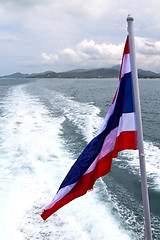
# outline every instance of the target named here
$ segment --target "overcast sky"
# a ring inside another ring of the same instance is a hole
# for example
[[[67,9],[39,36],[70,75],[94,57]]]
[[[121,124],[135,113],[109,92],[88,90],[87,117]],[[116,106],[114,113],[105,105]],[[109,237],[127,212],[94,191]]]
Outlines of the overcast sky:
[[[160,73],[160,0],[72,0],[68,1],[64,0],[0,0],[0,76],[16,72],[28,73],[45,71],[50,70],[58,72],[63,71],[80,68],[90,68],[109,67],[115,65],[120,64],[125,40],[127,33],[127,24],[126,19],[129,13],[134,17],[134,27],[137,55],[137,68],[153,70]]]

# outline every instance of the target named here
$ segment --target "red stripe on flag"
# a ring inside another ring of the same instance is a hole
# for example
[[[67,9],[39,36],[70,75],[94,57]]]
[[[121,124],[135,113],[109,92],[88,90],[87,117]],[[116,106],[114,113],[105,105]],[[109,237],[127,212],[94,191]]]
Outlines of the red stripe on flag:
[[[122,58],[121,69],[120,67],[119,81],[121,80],[121,75],[123,63],[123,59],[125,54],[129,54],[130,53],[129,44],[129,37],[128,35],[126,41],[123,54]]]

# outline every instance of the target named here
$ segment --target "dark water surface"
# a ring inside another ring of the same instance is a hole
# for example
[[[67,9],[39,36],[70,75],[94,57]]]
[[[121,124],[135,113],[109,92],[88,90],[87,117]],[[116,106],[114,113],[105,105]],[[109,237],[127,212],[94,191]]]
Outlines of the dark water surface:
[[[113,160],[112,169],[110,173],[97,181],[93,191],[67,205],[58,211],[45,222],[41,219],[40,215],[45,205],[51,201],[63,179],[75,160],[93,137],[100,126],[112,102],[119,80],[111,79],[18,79],[0,79],[0,196],[1,209],[0,232],[2,239],[56,239],[71,240],[76,239],[119,240],[144,239],[143,209],[142,205],[139,163],[137,151],[122,151],[117,158]],[[145,151],[151,213],[153,239],[160,240],[160,136],[159,132],[160,112],[159,98],[160,88],[160,80],[154,79],[139,80],[140,89]]]

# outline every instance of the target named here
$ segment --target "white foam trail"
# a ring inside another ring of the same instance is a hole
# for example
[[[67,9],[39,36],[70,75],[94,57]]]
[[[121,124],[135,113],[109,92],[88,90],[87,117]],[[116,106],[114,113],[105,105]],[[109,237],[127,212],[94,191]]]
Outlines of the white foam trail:
[[[1,167],[0,169],[1,187],[0,186],[1,220],[0,224],[1,230],[1,237],[4,239],[20,239],[20,233],[17,229],[20,221],[28,208],[32,205],[35,199],[39,196],[41,191],[46,184],[44,184],[43,176],[47,178],[43,172],[45,168],[44,162],[49,160],[53,156],[57,157],[62,156],[60,148],[61,148],[60,140],[58,134],[60,133],[61,125],[65,118],[55,119],[51,119],[47,118],[47,110],[34,99],[29,98],[28,96],[24,94],[20,87],[18,87],[12,92],[11,92],[6,100],[5,105],[3,110],[5,114],[0,120],[0,128],[1,138],[0,151],[1,159],[0,163]],[[53,140],[56,139],[56,140],[53,146]]]
[[[110,240],[115,239],[113,240],[118,240],[120,236],[122,240],[127,240],[131,239],[129,235],[129,231],[122,228],[121,224],[117,220],[117,216],[113,216],[112,211],[112,207],[109,203],[105,204],[106,203],[100,201],[99,196],[100,189],[95,186],[95,190],[87,194],[81,198],[77,199],[69,204],[66,208],[63,208],[63,210],[59,210],[59,215],[62,220],[65,215],[65,223],[68,223],[69,231],[73,231],[75,227],[75,239],[89,239]],[[69,239],[71,238],[66,238]]]
[[[87,141],[88,133],[92,138],[95,130],[94,117],[98,115],[99,110],[91,105],[81,103],[77,103],[72,100],[61,95],[55,95],[55,100],[62,104],[58,106],[66,109],[64,117],[56,118],[50,116],[47,109],[35,98],[33,98],[26,93],[24,88],[20,87],[16,87],[9,95],[4,107],[5,116],[0,119],[0,131],[2,138],[0,143],[1,167],[1,180],[0,193],[1,215],[0,225],[1,229],[1,238],[4,240],[13,239],[46,239],[67,240],[76,239],[83,240],[87,239],[108,240],[117,240],[121,237],[121,240],[128,240],[135,239],[130,236],[131,232],[125,229],[117,214],[113,214],[111,203],[101,201],[99,194],[101,190],[99,185],[96,185],[94,191],[82,197],[77,199],[61,209],[47,221],[44,223],[40,216],[44,206],[52,199],[64,177],[73,163],[73,157],[71,153],[67,152],[62,138],[60,137],[62,124],[66,116],[81,130]]]
[[[100,113],[100,110],[96,107],[92,105],[84,103],[79,103],[74,101],[70,99],[68,99],[68,103],[67,103],[69,107],[70,108],[66,109],[66,115],[70,121],[72,121],[81,131],[87,142],[91,141],[95,134],[97,130],[98,125],[100,125],[99,120],[98,114]]]
[[[55,98],[58,103],[64,111],[64,116],[68,118],[79,130],[80,128],[81,133],[84,137],[86,141],[87,142],[91,141],[98,129],[102,123],[103,119],[99,117],[100,109],[96,107],[90,103],[77,102],[72,99],[54,91],[50,92],[51,91],[47,91],[47,95],[49,96],[49,100],[54,104],[55,104]]]
[[[145,140],[144,144],[145,156],[146,166],[146,170],[148,178],[152,180],[147,183],[153,188],[159,191],[160,191],[160,157],[159,159],[160,153],[160,149],[157,145],[156,147],[152,142],[146,142]],[[121,162],[119,166],[124,168],[128,168],[128,166],[131,166],[131,171],[136,173],[139,172],[140,172],[139,160],[138,151],[130,150],[126,151],[122,151],[120,155],[120,156],[125,157],[127,157],[127,160],[125,160],[125,164]],[[127,165],[125,165],[126,163],[127,162]]]

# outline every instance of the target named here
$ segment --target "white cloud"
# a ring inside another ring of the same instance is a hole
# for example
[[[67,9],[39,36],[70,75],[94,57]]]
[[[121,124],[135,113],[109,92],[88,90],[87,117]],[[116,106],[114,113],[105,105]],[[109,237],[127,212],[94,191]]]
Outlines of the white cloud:
[[[136,44],[137,58],[137,67],[149,70],[158,71],[159,73],[160,69],[160,41],[154,41],[146,38],[136,37],[135,40]]]
[[[101,43],[103,44],[96,44],[94,40],[90,40],[85,39],[72,48],[65,48],[61,53],[61,55],[65,57],[71,64],[76,63],[80,65],[80,66],[84,66],[89,67],[87,66],[97,67],[95,66],[102,67],[106,67],[121,63],[120,62],[124,44],[117,45],[109,44]]]
[[[105,13],[109,11],[112,5],[112,1],[110,0],[86,0],[74,0],[70,1],[62,0],[15,0],[0,0],[0,3],[1,7],[6,8],[11,11],[14,7],[14,10],[22,8],[27,10],[28,12],[28,8],[38,7],[43,6],[44,10],[44,12],[46,8],[54,13],[64,14],[65,13],[72,16],[81,17],[83,16],[96,18],[101,16]]]
[[[112,2],[114,1],[102,0],[81,0],[74,0],[66,2],[65,0],[59,2],[62,3],[62,2],[64,3],[60,5],[64,7],[64,11],[72,15],[79,16],[85,16],[91,18],[98,18],[102,16],[110,10],[112,5],[113,5]]]
[[[41,55],[42,59],[42,63],[47,65],[51,65],[58,61],[58,55],[57,54],[53,55],[52,54],[48,55],[46,53],[42,53]]]
[[[17,41],[18,39],[16,36],[7,34],[0,34],[0,41]]]
[[[17,7],[22,8],[20,7],[26,8],[41,4],[45,4],[44,5],[50,2],[52,2],[52,0],[22,0],[24,1],[20,0],[0,0],[0,4],[4,6],[8,6]]]
[[[106,67],[110,67],[121,63],[122,54],[123,54],[124,43],[118,44],[108,44],[104,43],[98,44],[93,40],[89,40],[85,39],[76,45],[71,47],[65,48],[59,51],[58,54],[52,54],[48,55],[45,53],[42,54],[43,64],[53,65],[60,64],[60,62],[62,66],[72,66],[72,68],[81,68],[81,67],[85,68]],[[135,39],[136,45],[137,67],[138,68],[149,70],[159,71],[160,61],[160,41],[152,41],[148,39],[144,38],[136,37]]]
[[[160,55],[160,41],[154,41],[146,38],[136,37],[135,38],[137,51],[142,54],[151,55]]]

